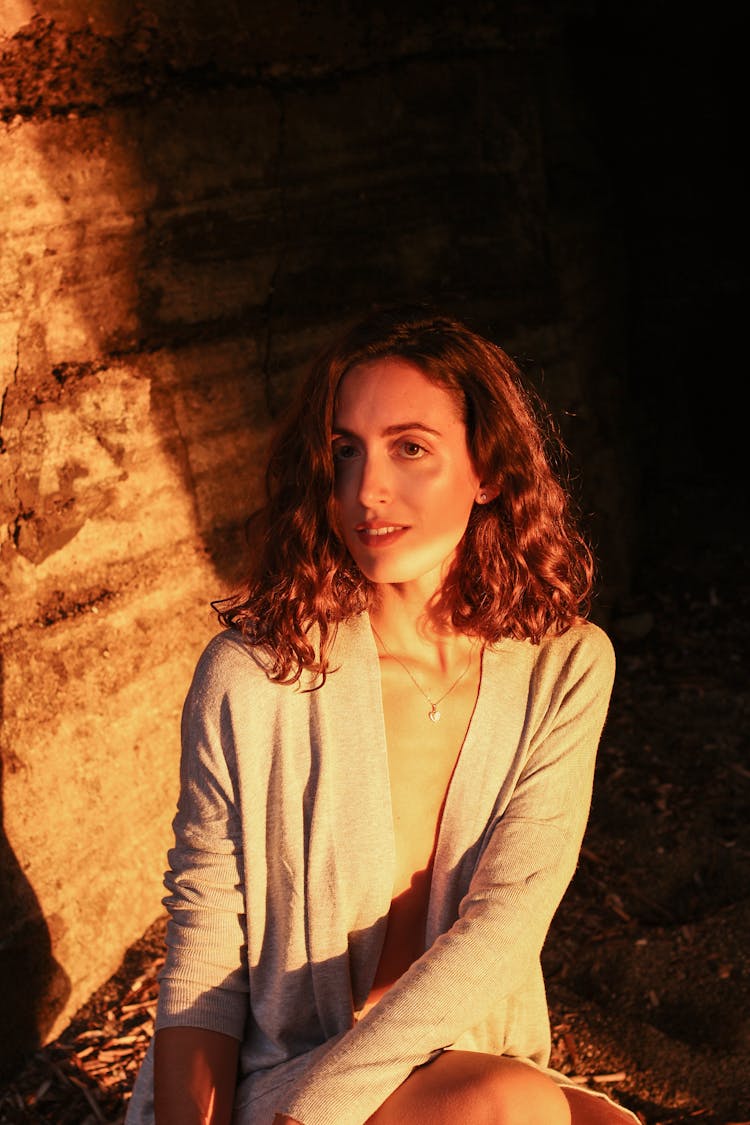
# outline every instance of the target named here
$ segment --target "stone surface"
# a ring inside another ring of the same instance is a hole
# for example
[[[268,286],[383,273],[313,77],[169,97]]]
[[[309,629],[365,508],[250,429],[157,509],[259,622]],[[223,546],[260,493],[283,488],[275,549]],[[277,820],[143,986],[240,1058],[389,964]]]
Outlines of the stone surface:
[[[270,428],[312,355],[341,323],[378,300],[431,298],[499,340],[525,367],[553,408],[582,479],[582,499],[604,562],[603,613],[627,580],[629,561],[629,462],[621,391],[620,257],[605,177],[588,140],[562,48],[565,4],[556,17],[534,4],[485,5],[468,17],[453,5],[337,6],[336,12],[290,3],[234,8],[220,20],[205,5],[161,0],[139,5],[11,0],[0,12],[0,571],[3,684],[0,940],[0,991],[12,996],[21,1022],[3,1030],[2,1060],[55,1034],[157,914],[176,785],[177,720],[196,654],[215,627],[208,605],[239,576],[243,521],[262,496],[262,462]]]

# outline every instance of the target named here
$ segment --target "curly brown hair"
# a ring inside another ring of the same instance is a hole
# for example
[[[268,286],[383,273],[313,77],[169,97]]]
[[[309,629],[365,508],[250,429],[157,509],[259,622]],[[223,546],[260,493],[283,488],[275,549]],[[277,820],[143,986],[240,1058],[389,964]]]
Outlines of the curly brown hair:
[[[475,506],[434,608],[439,620],[490,645],[507,636],[538,643],[547,632],[562,632],[588,615],[593,575],[593,558],[574,517],[569,490],[562,483],[561,471],[566,452],[545,408],[505,351],[455,319],[417,307],[381,308],[352,327],[317,358],[273,441],[266,471],[267,503],[248,521],[254,556],[245,585],[232,597],[213,603],[222,624],[236,629],[269,654],[271,678],[286,683],[296,683],[305,669],[325,680],[330,650],[338,624],[371,607],[375,589],[355,564],[336,528],[332,426],[337,389],[346,372],[359,364],[388,356],[402,357],[451,394],[459,405],[466,428],[468,447],[478,477],[500,491],[492,502]]]

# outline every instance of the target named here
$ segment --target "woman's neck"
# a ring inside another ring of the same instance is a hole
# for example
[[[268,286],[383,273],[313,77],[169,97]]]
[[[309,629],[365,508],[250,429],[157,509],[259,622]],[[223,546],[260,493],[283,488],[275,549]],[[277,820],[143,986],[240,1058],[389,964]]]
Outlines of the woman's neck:
[[[477,646],[477,640],[437,622],[430,613],[430,603],[414,591],[400,587],[383,585],[378,588],[377,599],[369,614],[376,637],[387,654],[409,663],[432,669],[441,675],[450,674],[458,665],[465,664],[469,653]]]

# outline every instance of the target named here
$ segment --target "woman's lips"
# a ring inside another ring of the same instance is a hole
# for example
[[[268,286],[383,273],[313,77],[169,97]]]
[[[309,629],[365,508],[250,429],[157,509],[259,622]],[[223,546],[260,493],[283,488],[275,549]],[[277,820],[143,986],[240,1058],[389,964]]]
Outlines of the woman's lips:
[[[401,538],[408,528],[400,525],[387,525],[381,527],[373,528],[359,527],[355,529],[359,541],[365,546],[378,549],[391,545]]]

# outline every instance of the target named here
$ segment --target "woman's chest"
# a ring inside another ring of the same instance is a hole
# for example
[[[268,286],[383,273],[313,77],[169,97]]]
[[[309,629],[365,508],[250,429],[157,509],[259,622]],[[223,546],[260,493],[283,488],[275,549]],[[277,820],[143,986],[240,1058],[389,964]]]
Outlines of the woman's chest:
[[[430,703],[415,689],[409,690],[385,674],[382,683],[383,707],[395,849],[394,897],[410,886],[415,875],[428,869],[432,859],[448,790],[474,710],[479,683],[479,668],[440,703],[440,721],[430,721]]]

